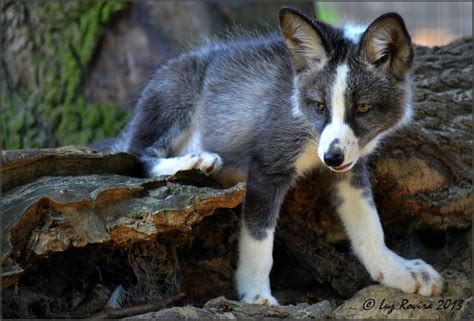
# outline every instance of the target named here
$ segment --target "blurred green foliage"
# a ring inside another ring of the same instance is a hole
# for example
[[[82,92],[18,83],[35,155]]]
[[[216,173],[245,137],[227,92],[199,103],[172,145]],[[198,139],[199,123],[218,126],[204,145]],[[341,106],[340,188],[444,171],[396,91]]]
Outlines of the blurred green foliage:
[[[122,0],[110,0],[108,1],[51,1],[24,3],[13,9],[23,12],[27,11],[26,18],[18,24],[29,44],[30,51],[25,62],[29,76],[33,81],[22,81],[13,89],[9,88],[2,98],[2,148],[9,149],[76,144],[85,145],[95,140],[116,135],[126,122],[127,114],[117,105],[89,105],[79,94],[81,82],[93,56],[97,43],[105,25],[109,22],[112,14],[125,8],[127,4]]]
[[[315,10],[315,14],[316,18],[324,22],[331,24],[337,24],[340,15],[338,10],[334,3],[324,2],[319,2],[315,1],[315,6],[314,4]]]

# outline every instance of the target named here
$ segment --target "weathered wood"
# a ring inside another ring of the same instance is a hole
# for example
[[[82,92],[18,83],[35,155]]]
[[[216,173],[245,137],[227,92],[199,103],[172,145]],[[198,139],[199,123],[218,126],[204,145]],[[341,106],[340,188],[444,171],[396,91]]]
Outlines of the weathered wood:
[[[91,319],[119,319],[137,315],[145,314],[145,313],[158,310],[168,306],[177,304],[181,300],[184,298],[185,294],[180,292],[178,295],[170,299],[164,301],[158,302],[153,302],[137,306],[132,306],[121,309],[116,310],[112,309],[108,309],[94,314],[88,317]]]
[[[240,204],[244,195],[244,184],[239,184],[231,188],[222,190],[208,187],[199,187],[179,184],[180,176],[145,179],[116,175],[86,175],[82,176],[48,176],[40,178],[33,182],[10,190],[3,194],[2,201],[2,258],[4,285],[12,284],[7,279],[16,278],[21,274],[21,268],[15,264],[26,265],[30,255],[44,256],[73,247],[81,247],[91,244],[111,242],[118,245],[145,240],[150,240],[159,233],[174,230],[186,231],[218,208],[232,208]],[[33,159],[25,158],[26,152],[19,158],[17,152],[5,152],[4,157],[10,162],[5,170],[6,176],[10,175],[10,170],[16,171],[27,163],[34,168],[43,168],[39,173],[56,174],[57,168],[52,167],[48,170],[43,153],[30,153]],[[101,167],[108,160],[115,159],[119,164],[129,160],[128,155],[123,154],[91,157],[87,154],[74,153],[72,157],[61,153],[55,154],[47,150],[47,157],[57,157],[59,165],[67,164],[64,169],[71,172],[73,167],[71,160],[84,159],[89,163],[95,158]],[[194,172],[195,180],[199,182],[201,174]],[[80,174],[84,168],[82,163],[77,170]],[[21,166],[15,166],[18,161]],[[70,157],[64,161],[64,157]]]
[[[203,319],[238,319],[249,320],[272,319],[300,319],[304,318],[311,319],[325,319],[330,316],[331,306],[328,301],[324,301],[311,305],[304,303],[299,304],[295,306],[265,306],[249,304],[229,300],[223,297],[219,297],[208,302],[201,308],[197,308],[190,306],[172,308],[150,313],[133,316],[132,318],[126,318],[126,320],[135,319],[192,319],[200,320]]]
[[[96,150],[84,147],[74,146],[65,146],[65,147],[46,149],[29,149],[2,151],[2,192],[4,193],[12,188],[32,182],[38,178],[44,176],[88,175],[93,174],[116,174],[121,175],[136,176],[141,174],[141,167],[139,161],[134,156],[124,153],[104,154]]]

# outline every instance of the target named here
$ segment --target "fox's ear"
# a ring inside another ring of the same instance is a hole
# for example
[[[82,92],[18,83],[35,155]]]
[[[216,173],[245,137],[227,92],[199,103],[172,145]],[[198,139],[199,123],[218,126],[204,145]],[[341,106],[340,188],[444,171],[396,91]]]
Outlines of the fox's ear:
[[[359,50],[361,55],[370,63],[378,67],[383,68],[398,79],[402,81],[411,67],[413,59],[413,50],[411,40],[401,16],[395,13],[387,13],[376,19],[366,30],[361,39]]]
[[[280,11],[280,27],[287,46],[292,56],[293,64],[296,72],[299,72],[309,67],[315,66],[322,67],[328,59],[328,53],[327,46],[317,26],[307,17],[296,10],[291,8],[282,8]]]

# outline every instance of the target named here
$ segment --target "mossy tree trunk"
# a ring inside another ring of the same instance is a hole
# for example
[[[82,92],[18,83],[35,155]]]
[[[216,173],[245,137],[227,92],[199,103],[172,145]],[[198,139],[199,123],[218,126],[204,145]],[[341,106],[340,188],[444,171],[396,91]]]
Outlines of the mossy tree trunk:
[[[98,139],[116,134],[124,123],[126,115],[118,106],[113,104],[91,105],[79,94],[79,89],[85,73],[91,61],[104,27],[111,19],[114,13],[126,8],[126,2],[121,0],[93,2],[79,1],[2,2],[2,39],[3,43],[2,64],[2,90],[5,94],[2,98],[2,123],[3,127],[2,144],[3,148],[45,147],[69,144],[87,144],[93,139]]]

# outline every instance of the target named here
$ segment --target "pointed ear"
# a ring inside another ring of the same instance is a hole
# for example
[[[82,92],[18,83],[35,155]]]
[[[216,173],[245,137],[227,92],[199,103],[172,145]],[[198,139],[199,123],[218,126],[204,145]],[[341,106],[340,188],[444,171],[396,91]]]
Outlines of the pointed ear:
[[[395,13],[387,13],[376,19],[366,30],[361,39],[359,50],[360,54],[370,63],[376,66],[384,69],[400,80],[403,80],[406,74],[411,67],[413,59],[413,50],[410,36],[407,31],[405,24],[401,16]]]
[[[291,8],[282,8],[280,11],[280,25],[283,36],[287,46],[291,54],[294,67],[296,72],[299,72],[309,67],[316,66],[322,67],[328,59],[328,53],[327,46],[317,26],[307,17],[296,10]]]

